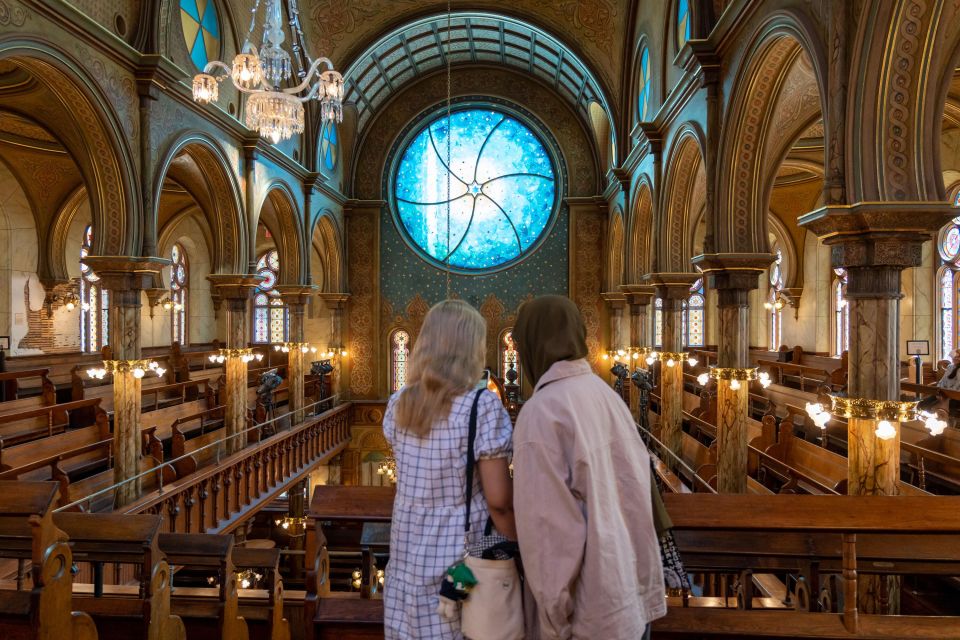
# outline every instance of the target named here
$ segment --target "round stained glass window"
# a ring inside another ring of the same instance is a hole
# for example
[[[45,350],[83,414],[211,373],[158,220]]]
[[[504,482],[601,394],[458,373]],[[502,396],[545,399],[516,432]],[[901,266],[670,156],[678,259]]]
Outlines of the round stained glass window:
[[[219,21],[216,7],[213,0],[180,0],[180,8],[182,32],[190,57],[194,64],[199,70],[203,70],[207,63],[218,58],[220,49],[220,42]]]
[[[944,236],[941,245],[941,253],[943,258],[948,261],[952,261],[960,252],[960,229],[956,226],[951,226]]]
[[[520,259],[536,247],[548,228],[557,205],[557,183],[553,162],[543,140],[515,117],[490,108],[470,108],[452,113],[449,122],[445,112],[417,130],[400,154],[393,178],[393,202],[398,224],[408,241],[430,261],[442,267],[448,262],[451,268],[461,272],[474,273],[502,268]]]

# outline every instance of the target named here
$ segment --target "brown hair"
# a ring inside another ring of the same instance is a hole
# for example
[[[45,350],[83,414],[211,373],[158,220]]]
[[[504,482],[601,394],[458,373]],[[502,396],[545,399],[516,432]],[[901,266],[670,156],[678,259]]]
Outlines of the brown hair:
[[[446,300],[430,308],[413,349],[408,378],[396,404],[396,421],[398,426],[421,436],[428,435],[434,423],[446,415],[454,397],[467,391],[479,380],[483,370],[486,326],[482,316],[469,304],[460,300]]]

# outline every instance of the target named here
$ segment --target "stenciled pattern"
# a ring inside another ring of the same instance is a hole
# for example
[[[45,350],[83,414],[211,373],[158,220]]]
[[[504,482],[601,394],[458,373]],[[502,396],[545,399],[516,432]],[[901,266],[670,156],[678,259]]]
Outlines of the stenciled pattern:
[[[431,261],[463,271],[483,272],[514,262],[535,247],[549,224],[557,203],[556,179],[553,164],[544,144],[531,129],[505,113],[491,109],[472,108],[452,113],[449,119],[444,114],[423,127],[414,137],[402,154],[394,178],[394,202],[398,220],[409,241]]]

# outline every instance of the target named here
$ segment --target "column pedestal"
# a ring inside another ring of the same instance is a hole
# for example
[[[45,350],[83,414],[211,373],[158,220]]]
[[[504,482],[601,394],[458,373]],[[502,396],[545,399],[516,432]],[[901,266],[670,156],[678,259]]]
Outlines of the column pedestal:
[[[140,323],[141,313],[141,291],[154,287],[160,272],[171,261],[158,258],[134,258],[107,256],[89,257],[83,260],[100,278],[102,287],[110,292],[109,307],[110,336],[109,343],[113,360],[104,363],[104,367],[113,374],[114,420],[113,455],[115,483],[126,482],[115,491],[115,507],[119,508],[136,500],[140,494],[140,480],[125,482],[139,474],[141,445],[140,428],[141,404],[141,377],[149,372],[148,363],[141,361]]]
[[[261,277],[239,274],[215,274],[208,277],[218,295],[226,304],[226,324],[227,330],[225,356],[225,413],[224,417],[225,429],[225,451],[228,456],[244,448],[247,439],[241,435],[246,430],[248,409],[247,400],[247,380],[248,365],[245,357],[247,345],[248,318],[247,311],[249,298],[253,290],[261,281]]]

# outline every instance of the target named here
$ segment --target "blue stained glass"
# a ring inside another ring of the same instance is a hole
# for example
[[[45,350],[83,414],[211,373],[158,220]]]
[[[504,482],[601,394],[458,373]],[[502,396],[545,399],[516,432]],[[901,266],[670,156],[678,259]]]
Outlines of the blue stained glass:
[[[394,203],[398,219],[409,240],[438,264],[448,259],[451,267],[470,272],[496,268],[518,259],[535,246],[549,224],[556,205],[556,178],[552,160],[542,140],[529,128],[513,117],[494,110],[474,108],[453,113],[449,124],[445,113],[422,128],[403,151],[394,176]]]
[[[646,121],[649,104],[651,88],[651,75],[649,49],[644,47],[640,60],[640,90],[638,98],[639,118],[642,121]]]
[[[678,0],[677,7],[677,49],[682,48],[691,37],[691,32],[690,11],[689,0]]]

